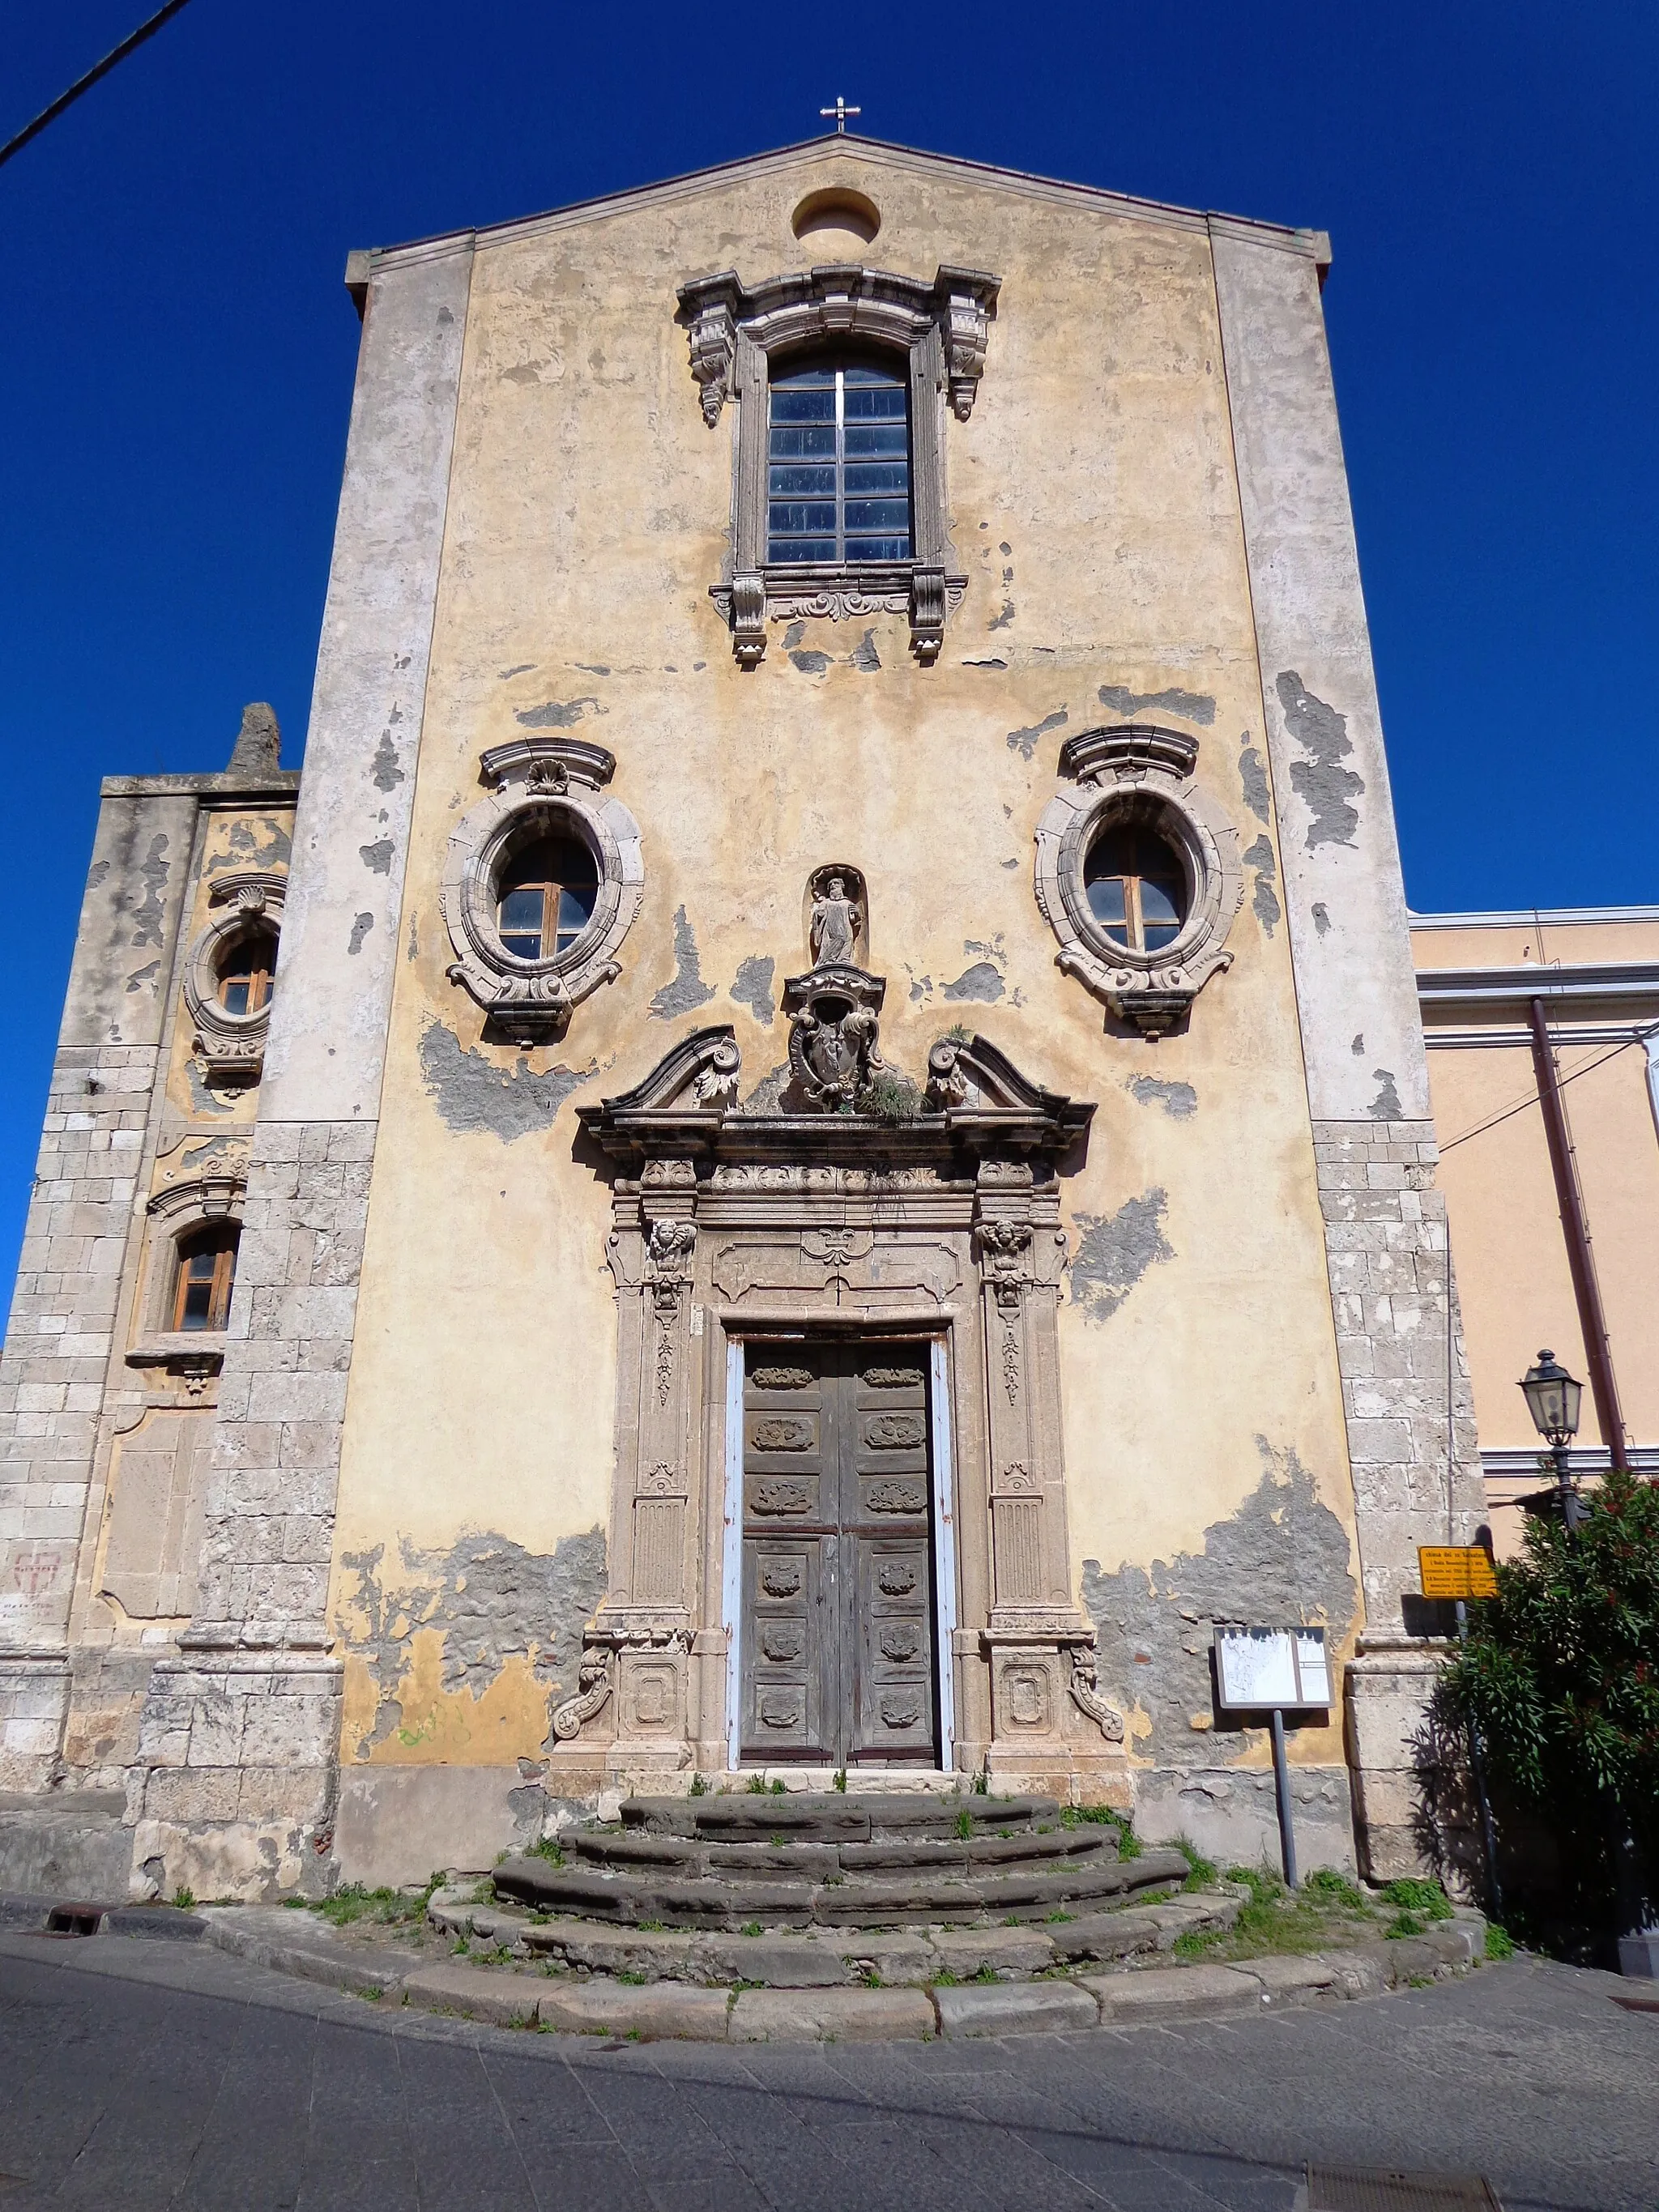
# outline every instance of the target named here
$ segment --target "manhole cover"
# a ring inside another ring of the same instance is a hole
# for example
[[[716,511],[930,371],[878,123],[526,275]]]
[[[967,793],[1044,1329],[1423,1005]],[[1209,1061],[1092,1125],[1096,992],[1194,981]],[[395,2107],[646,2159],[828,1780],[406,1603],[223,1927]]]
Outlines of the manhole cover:
[[[1390,2169],[1342,2168],[1310,2166],[1307,2170],[1308,2212],[1503,2212],[1498,2198],[1486,2180],[1477,2176],[1407,2172]]]

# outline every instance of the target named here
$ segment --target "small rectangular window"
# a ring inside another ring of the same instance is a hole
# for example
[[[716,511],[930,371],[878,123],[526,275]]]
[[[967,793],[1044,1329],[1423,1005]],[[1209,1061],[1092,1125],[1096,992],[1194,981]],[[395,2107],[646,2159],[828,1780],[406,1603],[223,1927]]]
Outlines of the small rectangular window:
[[[912,556],[911,490],[908,384],[900,374],[860,364],[824,364],[775,378],[769,393],[768,562],[837,564],[907,561]]]

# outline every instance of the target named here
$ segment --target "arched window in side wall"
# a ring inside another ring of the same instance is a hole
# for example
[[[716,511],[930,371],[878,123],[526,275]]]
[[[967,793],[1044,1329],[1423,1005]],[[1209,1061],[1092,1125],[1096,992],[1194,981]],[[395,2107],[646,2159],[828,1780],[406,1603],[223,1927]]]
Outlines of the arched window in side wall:
[[[799,366],[775,371],[769,386],[767,556],[769,563],[845,564],[909,561],[913,549],[909,397],[907,365],[889,366],[876,361],[823,355]]]
[[[240,1224],[228,1220],[217,1222],[188,1234],[178,1243],[169,1327],[176,1333],[222,1332],[228,1324],[240,1235]]]

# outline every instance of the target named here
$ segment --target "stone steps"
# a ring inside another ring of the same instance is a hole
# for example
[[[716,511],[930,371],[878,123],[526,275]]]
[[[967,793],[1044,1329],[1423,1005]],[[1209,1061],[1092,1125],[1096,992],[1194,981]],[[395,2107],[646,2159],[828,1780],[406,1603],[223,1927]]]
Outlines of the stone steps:
[[[833,1792],[631,1798],[621,1805],[619,1824],[578,1831],[566,1838],[563,1864],[535,1856],[507,1859],[494,1876],[497,1896],[537,1910],[605,1925],[733,1932],[749,1929],[896,1929],[1046,1918],[1073,1905],[1098,1910],[1152,1888],[1180,1885],[1188,1871],[1181,1853],[1164,1850],[1123,1860],[1116,1826],[1099,1821],[1066,1826],[1054,1798],[875,1792],[853,1796]]]

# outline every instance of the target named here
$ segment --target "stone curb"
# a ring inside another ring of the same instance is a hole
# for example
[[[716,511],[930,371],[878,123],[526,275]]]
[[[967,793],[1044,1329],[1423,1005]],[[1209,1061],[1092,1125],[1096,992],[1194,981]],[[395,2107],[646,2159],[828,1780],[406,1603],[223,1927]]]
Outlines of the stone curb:
[[[1300,2004],[1358,1997],[1471,1964],[1477,1954],[1474,1930],[1443,1923],[1425,1936],[1310,1956],[1273,1955],[1255,1961],[1060,1975],[1041,1980],[907,1988],[710,1988],[672,1982],[635,1984],[487,1969],[457,1960],[431,1964],[407,1954],[381,1953],[382,1966],[322,1941],[276,1942],[267,1932],[234,1924],[245,1913],[210,1913],[209,1941],[252,1962],[347,1991],[496,2025],[645,2040],[666,2039],[738,2043],[954,2039],[1155,2025],[1160,2021],[1234,2016]]]

